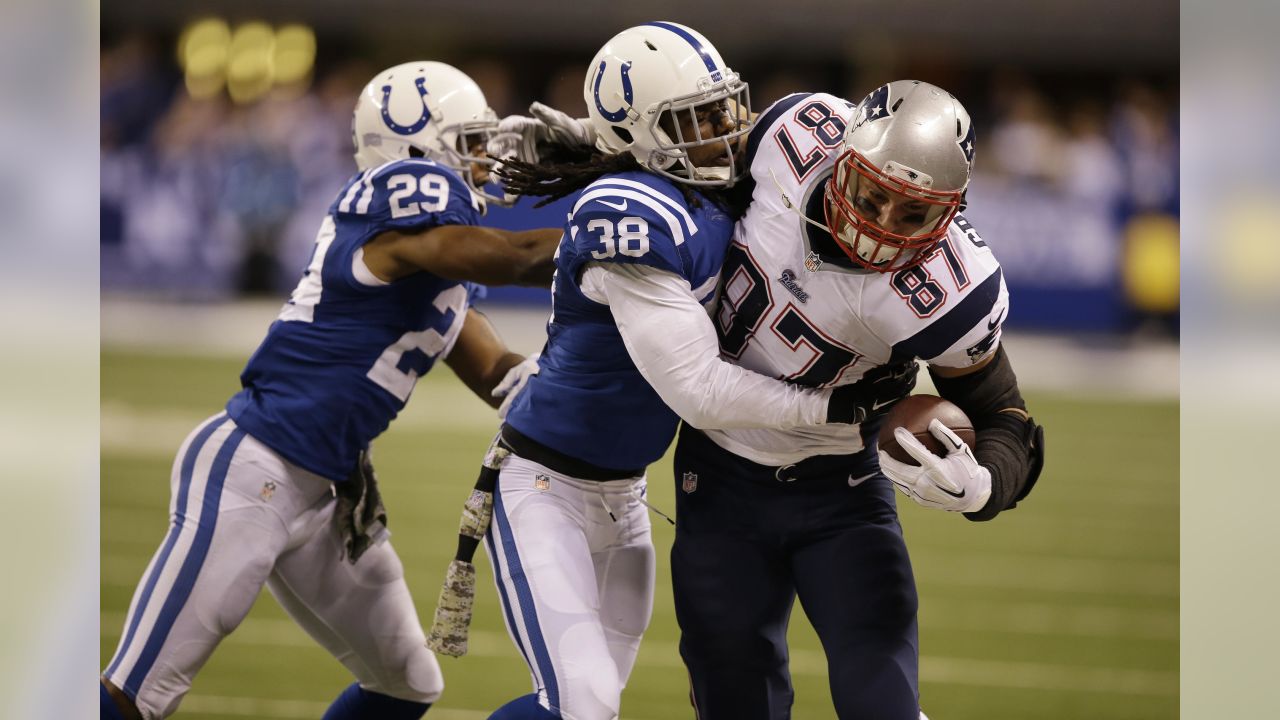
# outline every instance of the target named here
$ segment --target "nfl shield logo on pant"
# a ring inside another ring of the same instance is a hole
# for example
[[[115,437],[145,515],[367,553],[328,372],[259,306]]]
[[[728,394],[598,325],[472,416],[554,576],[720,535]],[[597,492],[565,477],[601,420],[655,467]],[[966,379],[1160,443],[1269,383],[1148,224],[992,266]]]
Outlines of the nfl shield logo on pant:
[[[698,477],[696,473],[690,472],[683,473],[682,486],[682,490],[686,493],[692,493],[697,489]]]

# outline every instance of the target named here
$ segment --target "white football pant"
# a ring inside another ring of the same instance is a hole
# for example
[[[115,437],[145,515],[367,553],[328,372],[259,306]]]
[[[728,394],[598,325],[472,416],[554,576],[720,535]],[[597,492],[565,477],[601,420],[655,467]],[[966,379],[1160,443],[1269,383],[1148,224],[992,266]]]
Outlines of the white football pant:
[[[540,704],[568,720],[611,720],[619,715],[620,698],[635,661],[641,638],[652,613],[656,558],[651,541],[649,517],[641,500],[646,487],[644,476],[611,482],[573,479],[513,454],[503,463],[495,493],[494,512],[486,542],[509,632],[529,666]]]
[[[437,658],[425,646],[425,638],[405,581],[401,563],[389,542],[370,548],[354,566],[341,559],[342,542],[333,514],[335,504],[329,480],[293,465],[237,427],[227,415],[221,413],[194,430],[181,447],[171,474],[170,529],[134,593],[120,644],[103,676],[132,697],[146,720],[168,717],[175,712],[195,676],[218,645],[245,617],[264,584],[293,619],[355,676],[363,688],[404,700],[427,703],[437,700],[444,686]],[[336,696],[340,687],[322,691]]]

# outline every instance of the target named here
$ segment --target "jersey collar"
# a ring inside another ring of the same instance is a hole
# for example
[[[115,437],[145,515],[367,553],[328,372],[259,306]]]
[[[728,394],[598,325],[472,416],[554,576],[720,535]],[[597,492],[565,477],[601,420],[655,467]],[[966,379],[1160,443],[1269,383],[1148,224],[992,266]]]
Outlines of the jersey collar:
[[[826,228],[826,219],[823,205],[826,187],[832,176],[832,171],[828,171],[826,175],[812,184],[803,206],[806,217],[816,223],[803,223],[806,251],[815,253],[825,266],[831,265],[860,273],[868,271],[852,261],[838,246],[837,242]]]

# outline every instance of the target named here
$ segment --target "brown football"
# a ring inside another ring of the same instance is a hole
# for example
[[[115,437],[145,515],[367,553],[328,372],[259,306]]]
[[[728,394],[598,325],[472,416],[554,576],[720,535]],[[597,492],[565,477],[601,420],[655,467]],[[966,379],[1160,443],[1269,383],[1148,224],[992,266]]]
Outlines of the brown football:
[[[928,429],[931,420],[937,418],[973,449],[976,437],[972,423],[966,414],[956,405],[938,396],[917,393],[899,401],[889,412],[880,428],[878,440],[879,448],[895,459],[911,465],[920,464],[902,448],[894,437],[894,428],[904,427],[930,451],[940,456],[945,456],[946,448]]]

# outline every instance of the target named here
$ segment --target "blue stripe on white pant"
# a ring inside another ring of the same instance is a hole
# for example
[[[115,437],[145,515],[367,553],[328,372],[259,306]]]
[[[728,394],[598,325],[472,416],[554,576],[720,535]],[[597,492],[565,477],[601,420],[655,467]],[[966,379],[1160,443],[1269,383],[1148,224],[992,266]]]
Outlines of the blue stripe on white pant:
[[[501,484],[494,492],[493,521],[490,528],[488,550],[499,570],[496,574],[502,604],[513,636],[546,694],[550,707],[558,712],[560,706],[559,688],[554,669],[538,619],[531,588],[521,562],[515,539],[502,497]],[[520,612],[523,623],[523,638],[514,614]],[[501,545],[501,555],[496,552],[494,534]],[[508,578],[515,597],[512,597],[504,578]]]
[[[187,601],[205,560],[216,528],[223,486],[231,461],[245,434],[230,421],[224,413],[211,419],[195,432],[182,457],[170,531],[147,572],[146,582],[139,590],[130,609],[126,632],[105,674],[110,678],[123,668],[127,675],[122,688],[130,697],[136,697],[144,680],[153,667],[174,623]]]

